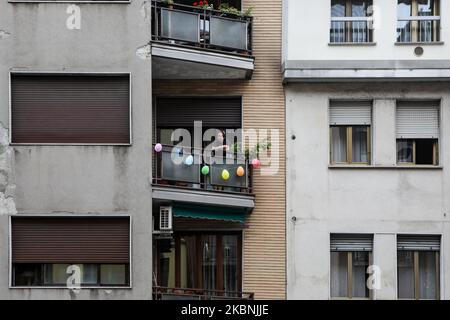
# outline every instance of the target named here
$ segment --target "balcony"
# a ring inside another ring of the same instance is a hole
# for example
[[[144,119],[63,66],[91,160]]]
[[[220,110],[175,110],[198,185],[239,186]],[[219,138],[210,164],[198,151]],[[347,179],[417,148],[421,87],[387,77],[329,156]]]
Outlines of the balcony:
[[[252,192],[252,167],[244,155],[228,155],[223,159],[223,163],[212,163],[208,164],[204,162],[202,150],[197,150],[193,148],[180,148],[164,145],[160,152],[154,152],[153,175],[153,197],[156,201],[165,202],[169,201],[231,207],[252,210],[254,206],[254,196]]]
[[[440,40],[440,16],[415,16],[409,17],[398,18],[397,35],[397,43],[401,44],[416,43],[438,43]]]
[[[153,77],[157,79],[250,79],[254,68],[254,58],[252,54],[252,17],[229,14],[217,10],[207,9],[179,4],[167,4],[158,0],[152,0],[152,51]]]
[[[254,300],[254,293],[238,292],[231,292],[215,290],[195,289],[175,288],[157,287],[153,287],[153,299],[156,300]]]
[[[330,40],[330,44],[367,44],[373,42],[373,26],[372,28],[373,21],[373,17],[331,17]]]

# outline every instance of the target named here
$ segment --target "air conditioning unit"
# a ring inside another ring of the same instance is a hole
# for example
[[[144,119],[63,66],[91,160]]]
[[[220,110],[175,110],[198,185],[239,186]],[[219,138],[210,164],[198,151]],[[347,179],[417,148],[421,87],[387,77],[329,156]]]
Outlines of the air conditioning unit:
[[[172,230],[172,207],[170,206],[160,206],[159,228],[160,231],[167,231]]]

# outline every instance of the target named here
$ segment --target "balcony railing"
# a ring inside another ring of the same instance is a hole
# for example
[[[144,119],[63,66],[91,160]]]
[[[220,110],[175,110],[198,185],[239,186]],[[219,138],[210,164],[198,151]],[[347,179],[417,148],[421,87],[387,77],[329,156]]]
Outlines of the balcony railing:
[[[330,40],[331,43],[368,43],[373,42],[373,26],[372,28],[373,21],[373,17],[331,17]]]
[[[167,4],[158,0],[152,0],[152,15],[153,19],[152,30],[152,37],[153,41],[163,42],[183,46],[213,50],[244,55],[252,55],[252,17],[236,15],[215,10],[179,4]]]
[[[440,16],[415,16],[409,17],[398,18],[397,35],[397,42],[401,43],[418,42],[436,42],[440,41]]]
[[[153,287],[153,299],[156,300],[254,300],[254,293],[238,292],[234,292],[215,290],[195,289],[177,288],[157,287]]]
[[[214,163],[212,161],[204,162],[202,150],[198,150],[193,148],[179,147],[164,145],[161,152],[154,152],[154,175],[153,184],[198,189],[234,193],[245,193],[250,194],[252,191],[252,167],[243,154],[224,154],[223,159]],[[205,165],[208,167],[206,172],[201,172]]]

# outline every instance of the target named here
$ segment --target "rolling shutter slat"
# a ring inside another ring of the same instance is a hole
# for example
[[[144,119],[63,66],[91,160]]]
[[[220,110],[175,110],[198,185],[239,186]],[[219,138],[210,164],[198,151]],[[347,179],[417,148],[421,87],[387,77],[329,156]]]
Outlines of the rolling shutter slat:
[[[13,74],[11,77],[12,143],[52,143],[97,144],[130,144],[130,117],[129,104],[130,96],[128,75],[75,75]]]
[[[440,243],[441,241],[440,236],[436,236],[430,235],[431,236],[405,235],[399,235],[397,238],[397,249],[407,251],[440,251]]]
[[[397,138],[402,139],[435,139],[439,138],[439,107],[438,102],[399,102],[397,108],[396,123]]]
[[[330,240],[330,247],[331,251],[373,251],[373,235],[357,234],[332,234]]]
[[[158,98],[156,104],[157,109],[156,114],[158,127],[185,128],[190,128],[194,126],[194,121],[202,121],[203,128],[241,128],[241,98],[191,98],[185,97],[183,98]]]
[[[43,218],[13,217],[11,226],[12,234],[12,263],[129,263],[129,253],[130,239],[129,218]]]
[[[330,125],[370,125],[372,116],[371,105],[371,101],[333,101],[330,106]]]

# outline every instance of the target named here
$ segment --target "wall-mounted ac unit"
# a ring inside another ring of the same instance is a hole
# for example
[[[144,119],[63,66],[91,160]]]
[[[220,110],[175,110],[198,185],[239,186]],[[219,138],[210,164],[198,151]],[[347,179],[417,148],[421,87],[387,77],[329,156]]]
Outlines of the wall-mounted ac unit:
[[[160,206],[159,228],[160,231],[168,231],[172,230],[172,207],[170,206]]]

